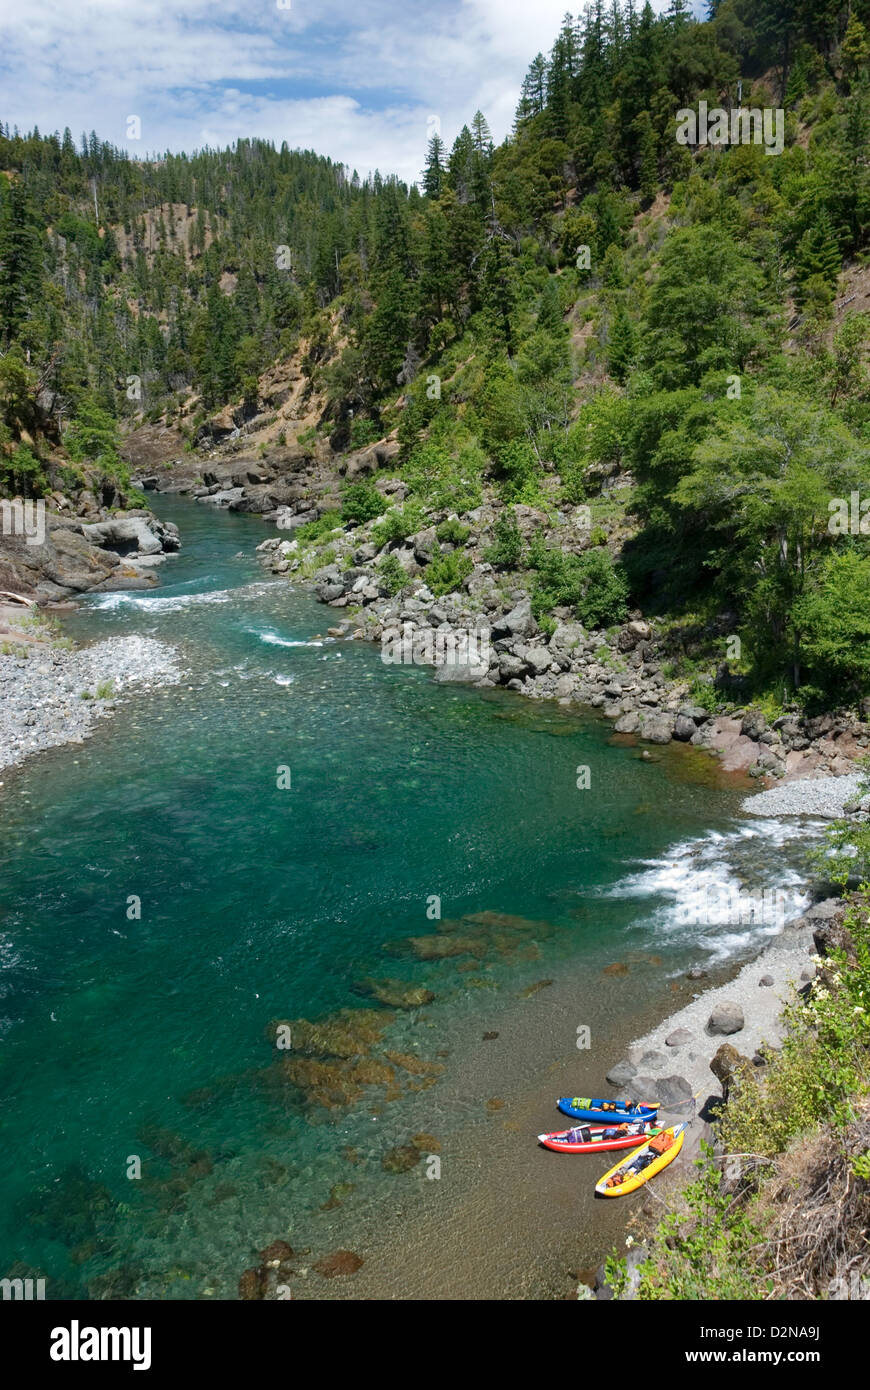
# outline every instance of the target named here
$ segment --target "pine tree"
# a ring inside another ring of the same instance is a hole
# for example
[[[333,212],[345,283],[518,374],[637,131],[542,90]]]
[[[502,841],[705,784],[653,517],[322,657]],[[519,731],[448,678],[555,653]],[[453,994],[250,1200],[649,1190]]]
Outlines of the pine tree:
[[[436,132],[430,139],[427,150],[426,166],[422,176],[423,192],[429,197],[435,199],[440,197],[444,185],[445,173],[445,146],[440,136]]]
[[[0,331],[7,343],[16,337],[22,325],[34,308],[42,278],[42,236],[37,217],[29,201],[22,180],[16,176],[8,186],[0,204]]]

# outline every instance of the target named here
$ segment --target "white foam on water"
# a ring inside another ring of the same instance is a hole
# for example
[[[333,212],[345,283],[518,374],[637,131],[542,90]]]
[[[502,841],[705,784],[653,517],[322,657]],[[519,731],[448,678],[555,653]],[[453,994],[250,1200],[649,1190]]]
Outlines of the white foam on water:
[[[304,640],[283,638],[273,630],[268,629],[264,631],[250,627],[247,631],[259,638],[259,640],[268,645],[279,646],[285,648],[294,648],[321,647],[325,644],[319,640]]]
[[[166,613],[181,611],[192,606],[222,604],[238,599],[255,598],[278,585],[274,581],[256,581],[238,588],[211,590],[186,594],[162,594],[156,591],[119,591],[86,597],[89,605],[99,610],[108,611],[130,608],[147,612]]]
[[[652,931],[655,938],[672,946],[683,944],[708,951],[714,964],[744,954],[781,930],[787,921],[799,915],[809,901],[804,889],[805,875],[789,864],[780,851],[791,842],[805,842],[809,831],[822,830],[824,821],[801,826],[775,819],[761,819],[725,831],[711,831],[676,844],[659,858],[641,861],[641,865],[601,894],[606,898],[649,902],[650,908],[634,925]]]
[[[125,608],[132,608],[148,612],[163,613],[177,612],[191,606],[227,603],[234,595],[234,591],[225,590],[183,595],[166,595],[160,596],[126,591],[109,593],[94,597],[91,601],[91,606],[101,610],[112,611]]]

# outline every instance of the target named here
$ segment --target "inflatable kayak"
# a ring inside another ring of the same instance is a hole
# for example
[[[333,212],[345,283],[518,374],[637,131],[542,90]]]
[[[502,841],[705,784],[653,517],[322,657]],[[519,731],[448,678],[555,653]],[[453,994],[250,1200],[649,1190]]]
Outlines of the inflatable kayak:
[[[595,1186],[595,1192],[601,1196],[616,1197],[628,1194],[636,1190],[660,1172],[677,1157],[682,1147],[689,1121],[686,1121],[661,1131],[640,1149],[626,1159],[621,1161],[605,1174]]]
[[[659,1128],[653,1128],[647,1121],[609,1126],[594,1126],[582,1125],[568,1130],[538,1135],[539,1142],[544,1146],[557,1152],[584,1153],[632,1148],[643,1144],[659,1133]]]
[[[632,1102],[631,1100],[616,1101],[593,1098],[560,1098],[557,1102],[558,1109],[573,1118],[595,1123],[606,1124],[654,1120],[659,1107],[657,1101],[646,1104]]]

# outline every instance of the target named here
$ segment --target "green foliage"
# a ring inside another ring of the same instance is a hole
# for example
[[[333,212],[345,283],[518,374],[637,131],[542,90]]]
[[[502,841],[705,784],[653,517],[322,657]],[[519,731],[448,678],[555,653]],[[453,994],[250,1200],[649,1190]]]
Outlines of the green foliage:
[[[391,507],[371,530],[371,540],[379,549],[392,541],[402,541],[422,528],[426,522],[426,513],[421,504],[412,500],[407,502],[403,507]]]
[[[392,553],[383,556],[377,567],[380,585],[385,589],[390,596],[395,596],[408,584],[408,576],[396,556]]]
[[[402,470],[403,476],[417,497],[434,510],[468,511],[479,505],[482,499],[482,478],[487,462],[486,457],[478,446],[458,431],[458,438],[443,442],[435,439],[426,441],[414,449]]]
[[[342,525],[342,511],[331,509],[325,511],[312,522],[305,523],[293,531],[293,538],[304,544],[311,543],[321,539]]]
[[[381,433],[377,424],[374,420],[364,417],[355,417],[351,424],[350,435],[350,448],[356,450],[364,448],[380,439]]]
[[[43,496],[49,490],[49,481],[42,462],[27,446],[20,444],[8,455],[0,454],[0,492],[22,496],[26,498]]]
[[[471,557],[458,550],[436,557],[426,568],[424,574],[425,583],[437,598],[460,588],[463,582],[473,570],[473,563]]]
[[[494,537],[492,545],[485,550],[484,557],[487,562],[501,568],[514,569],[519,565],[523,549],[523,539],[512,508],[507,508],[498,515],[494,524],[493,533]]]
[[[584,552],[579,556],[546,546],[539,531],[532,539],[528,561],[535,573],[532,591],[533,608],[536,617],[562,605],[573,608],[578,619],[588,628],[606,627],[623,621],[627,614],[628,583],[623,570],[615,564],[606,550],[597,549]]]
[[[111,414],[96,403],[92,397],[84,397],[79,403],[76,415],[66,431],[64,442],[73,461],[79,463],[88,462],[97,467],[106,478],[116,480],[123,485],[129,483],[129,470],[119,454],[120,437],[117,422]]]
[[[456,518],[447,518],[436,527],[436,536],[440,543],[450,543],[457,547],[465,545],[471,534],[471,529],[463,524]]]
[[[799,634],[808,680],[826,690],[831,698],[840,701],[845,697],[857,698],[870,691],[870,557],[852,549],[828,557],[822,566],[813,589],[803,594],[793,607],[792,620]]]
[[[342,495],[341,516],[343,521],[356,525],[360,525],[381,515],[386,509],[387,505],[384,498],[371,481],[348,484]]]

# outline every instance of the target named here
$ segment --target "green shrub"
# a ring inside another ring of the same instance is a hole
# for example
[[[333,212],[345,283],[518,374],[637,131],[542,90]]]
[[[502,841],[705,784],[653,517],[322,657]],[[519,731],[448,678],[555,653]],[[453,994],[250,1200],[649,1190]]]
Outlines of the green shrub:
[[[426,585],[437,598],[457,590],[473,569],[473,563],[470,556],[458,550],[437,557],[426,567],[424,577]]]
[[[436,536],[439,542],[452,544],[456,546],[461,546],[465,544],[471,534],[471,529],[463,524],[456,518],[450,518],[440,523],[436,529]]]
[[[304,524],[293,531],[293,538],[304,544],[318,540],[340,527],[342,519],[341,513],[337,510],[333,509],[325,512],[313,521]]]
[[[27,498],[43,496],[48,489],[49,482],[42,463],[26,445],[20,443],[10,456],[5,457],[0,452],[0,492],[8,492],[21,495]]]
[[[348,484],[342,495],[341,516],[344,521],[358,525],[374,519],[382,514],[386,509],[387,503],[371,481]]]
[[[408,584],[409,578],[395,554],[388,554],[382,558],[377,567],[380,584],[386,589],[390,596],[395,596]]]
[[[420,529],[424,525],[426,518],[425,512],[420,503],[411,501],[405,504],[402,508],[396,507],[389,508],[381,520],[371,529],[371,541],[380,549],[391,541],[402,541]]]
[[[350,448],[356,450],[362,449],[376,442],[382,437],[378,426],[374,420],[364,417],[355,417],[352,422],[350,430]]]
[[[523,540],[512,508],[508,508],[498,516],[495,523],[493,544],[485,550],[484,558],[488,563],[507,569],[515,569],[520,561],[523,549]]]
[[[571,606],[585,627],[597,629],[623,622],[627,614],[628,582],[621,567],[616,566],[608,552],[602,549],[589,550],[578,556],[547,546],[541,533],[537,532],[530,545],[529,564],[536,572],[532,590],[533,607],[536,618],[558,606]]]

